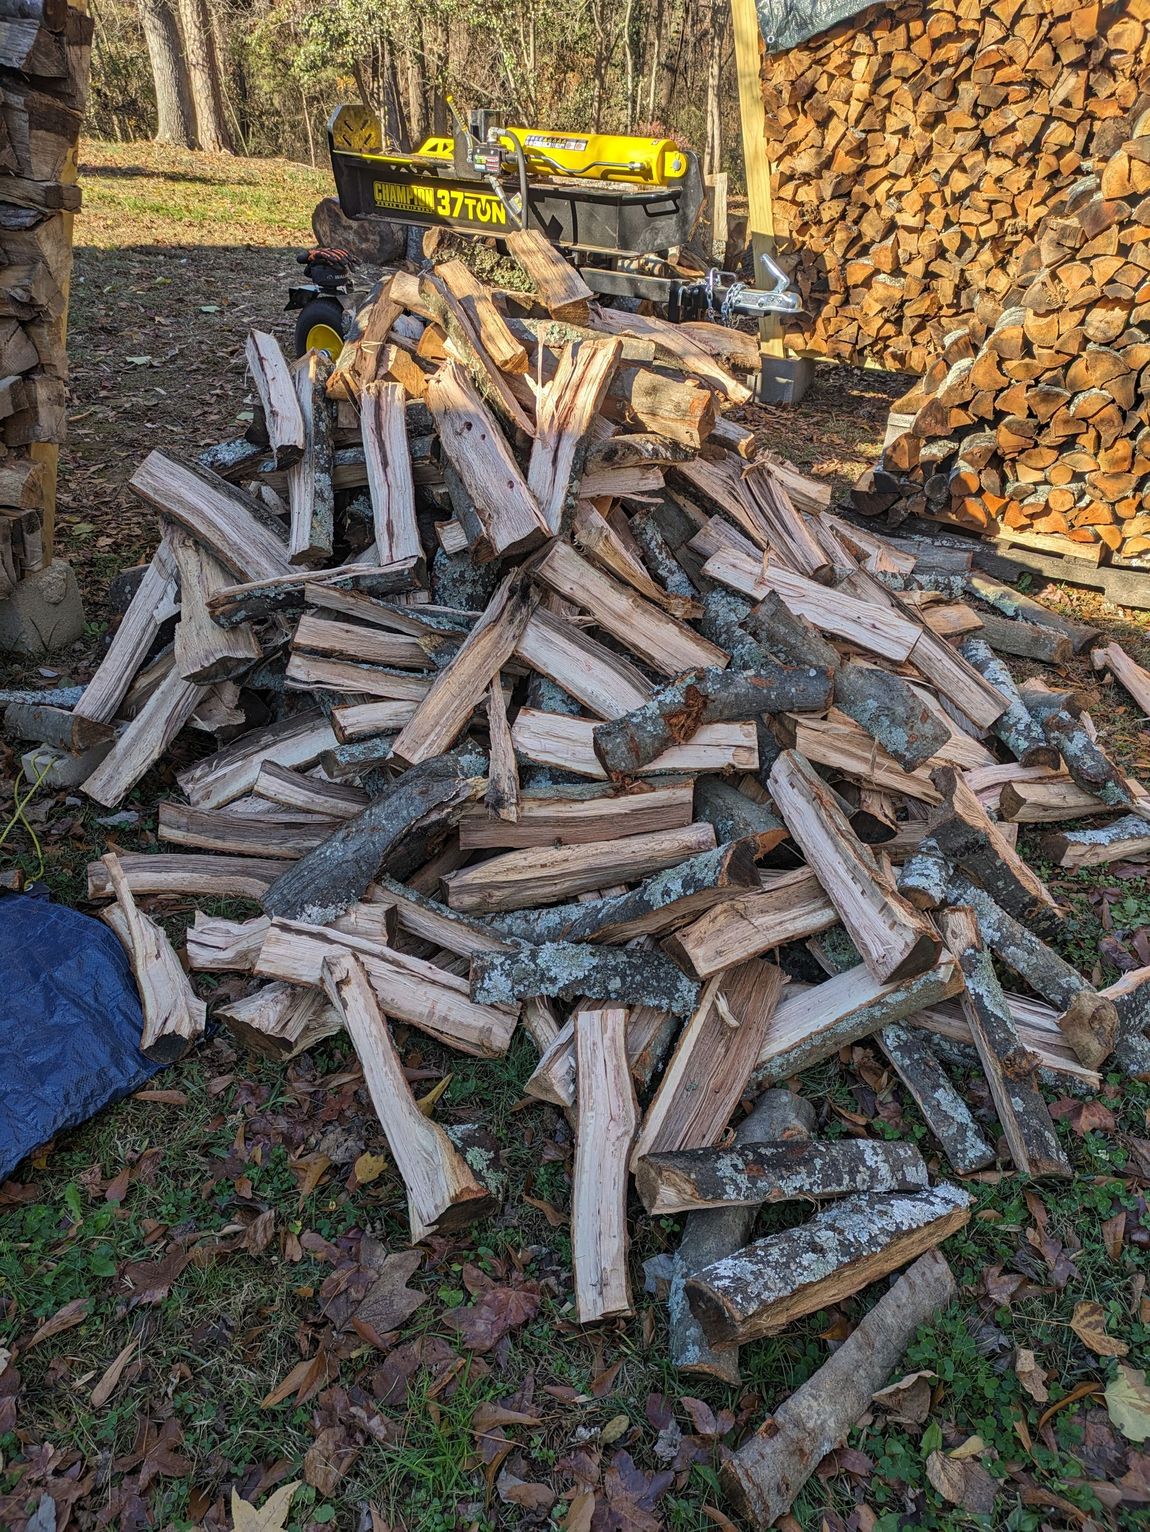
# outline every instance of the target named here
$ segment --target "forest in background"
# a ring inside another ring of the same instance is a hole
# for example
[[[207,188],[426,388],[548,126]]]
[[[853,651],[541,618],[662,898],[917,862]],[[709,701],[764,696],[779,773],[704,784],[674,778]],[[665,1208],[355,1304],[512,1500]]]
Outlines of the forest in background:
[[[96,30],[88,132],[118,142],[145,139],[249,156],[276,155],[321,165],[326,157],[325,123],[333,107],[347,100],[364,100],[379,111],[395,144],[410,145],[448,125],[446,95],[465,113],[469,107],[506,108],[512,121],[559,130],[631,131],[671,136],[700,153],[706,174],[725,169],[742,182],[733,42],[728,0],[533,0],[529,6],[506,0],[220,0],[91,0]]]

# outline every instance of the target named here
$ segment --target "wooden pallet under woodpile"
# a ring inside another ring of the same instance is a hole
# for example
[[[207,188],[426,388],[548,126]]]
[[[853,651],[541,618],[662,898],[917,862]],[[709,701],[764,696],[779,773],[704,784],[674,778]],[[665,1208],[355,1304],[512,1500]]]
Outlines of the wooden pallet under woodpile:
[[[1080,696],[1014,677],[1003,660],[1062,661],[1097,635],[972,570],[969,552],[862,531],[831,511],[827,488],[774,456],[749,457],[751,434],[722,415],[749,395],[732,368],[758,354],[731,332],[597,309],[571,269],[534,250],[535,298],[488,290],[455,262],[385,281],[335,368],[316,353],[290,367],[269,335],[253,334],[247,352],[260,415],[249,439],[212,448],[194,465],[155,450],[130,481],[157,513],[160,541],[99,668],[74,708],[13,702],[7,731],[98,759],[83,788],[99,805],[117,806],[186,728],[216,736],[219,748],[184,766],[158,813],[162,853],[111,855],[89,867],[89,891],[128,949],[143,1000],[149,1054],[178,1059],[204,1031],[205,1008],[186,972],[249,975],[249,992],[212,1008],[245,1049],[281,1060],[345,1029],[406,1190],[412,1241],[473,1223],[495,1205],[460,1126],[442,1127],[415,1103],[390,1022],[480,1059],[502,1056],[520,1026],[540,1055],[527,1091],[569,1117],[576,1139],[571,1214],[575,1316],[584,1325],[633,1312],[627,1228],[640,1217],[684,1217],[679,1254],[649,1276],[667,1292],[672,1360],[682,1370],[737,1381],[739,1349],[916,1261],[842,1349],[725,1470],[728,1492],[762,1526],[784,1510],[820,1455],[847,1432],[919,1323],[955,1292],[936,1246],[969,1218],[971,1195],[954,1181],[1005,1159],[1030,1176],[1069,1176],[1043,1092],[1097,1088],[1101,1069],[1150,1074],[1150,968],[1099,991],[1047,943],[1062,910],[1015,845],[1019,824],[1042,824],[1044,855],[1071,867],[1150,850],[1150,799],[1102,750]],[[816,1139],[811,1107],[787,1082],[868,1038],[915,1099],[932,1134],[932,1168],[911,1143]],[[182,900],[250,899],[261,912],[241,921],[198,912],[181,955],[145,906],[174,894]],[[1113,644],[1095,657],[1147,709],[1150,678]],[[756,1239],[756,1210],[789,1199],[812,1206],[805,1223]],[[947,1069],[984,1073],[998,1122],[978,1121]]]

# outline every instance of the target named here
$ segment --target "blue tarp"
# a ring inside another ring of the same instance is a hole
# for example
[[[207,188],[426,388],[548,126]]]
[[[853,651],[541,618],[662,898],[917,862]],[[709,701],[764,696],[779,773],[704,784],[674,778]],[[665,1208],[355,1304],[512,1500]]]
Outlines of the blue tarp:
[[[103,1107],[141,1087],[160,1067],[139,1052],[142,1010],[126,954],[115,934],[101,922],[40,897],[12,894],[0,897],[0,1179],[7,1179],[26,1155],[65,1128],[83,1123]]]
[[[819,33],[828,30],[842,20],[867,9],[875,0],[755,0],[761,34],[768,53],[783,52]]]

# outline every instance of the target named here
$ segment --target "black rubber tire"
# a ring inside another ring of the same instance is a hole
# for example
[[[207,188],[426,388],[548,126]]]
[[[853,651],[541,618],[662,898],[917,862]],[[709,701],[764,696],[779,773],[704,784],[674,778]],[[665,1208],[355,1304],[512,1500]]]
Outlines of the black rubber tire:
[[[313,327],[319,324],[327,325],[345,338],[348,315],[337,299],[324,294],[308,301],[299,312],[296,320],[294,340],[296,356],[301,358],[308,349],[307,338]]]

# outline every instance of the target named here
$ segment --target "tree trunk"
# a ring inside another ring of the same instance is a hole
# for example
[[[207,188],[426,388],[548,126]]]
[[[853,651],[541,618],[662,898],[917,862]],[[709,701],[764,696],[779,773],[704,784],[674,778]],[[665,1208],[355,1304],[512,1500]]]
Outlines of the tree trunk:
[[[212,152],[231,154],[233,147],[225,120],[220,69],[207,0],[179,0],[180,21],[184,44],[184,54],[195,114],[197,136],[200,148]]]
[[[195,146],[194,118],[176,15],[169,0],[139,0],[141,20],[147,47],[156,96],[157,118],[155,141],[190,148]]]

